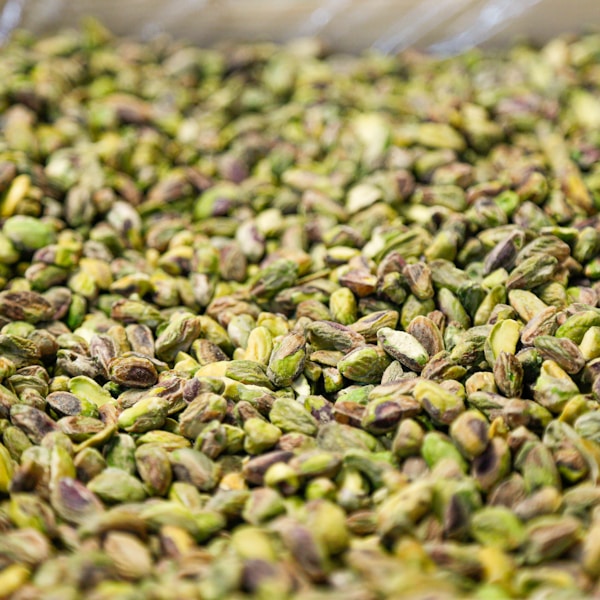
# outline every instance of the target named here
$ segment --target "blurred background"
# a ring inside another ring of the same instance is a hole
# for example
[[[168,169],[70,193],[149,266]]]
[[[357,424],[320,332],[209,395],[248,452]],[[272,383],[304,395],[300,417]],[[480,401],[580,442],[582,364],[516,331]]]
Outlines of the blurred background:
[[[487,46],[502,46],[521,38],[541,43],[553,36],[565,32],[577,33],[596,28],[600,25],[600,0],[170,0],[0,0],[0,37],[4,40],[15,27],[23,27],[33,32],[46,33],[65,27],[77,25],[84,16],[93,15],[115,33],[145,39],[164,32],[196,44],[207,45],[224,39],[284,41],[298,36],[317,35],[329,43],[335,50],[356,51],[371,47],[390,53],[409,46],[444,54],[452,54],[476,45]]]

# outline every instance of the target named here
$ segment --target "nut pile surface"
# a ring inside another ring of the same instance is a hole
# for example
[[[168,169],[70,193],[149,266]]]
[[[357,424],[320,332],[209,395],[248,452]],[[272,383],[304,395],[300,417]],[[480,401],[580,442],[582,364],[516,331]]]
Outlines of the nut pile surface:
[[[520,46],[495,56],[476,51],[454,58],[326,55],[315,40],[201,49],[161,38],[145,44],[113,39],[96,23],[41,40],[18,32],[0,53],[0,593],[15,599],[89,600],[299,598],[304,600],[584,598],[600,593],[600,107],[600,36],[553,40],[541,50]]]

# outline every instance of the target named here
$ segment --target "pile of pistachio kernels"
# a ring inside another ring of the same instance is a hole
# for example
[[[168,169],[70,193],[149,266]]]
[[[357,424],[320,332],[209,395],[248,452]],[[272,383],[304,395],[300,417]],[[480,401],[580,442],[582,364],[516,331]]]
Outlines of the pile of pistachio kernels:
[[[20,600],[221,600],[310,600],[587,598],[600,590],[600,35],[555,39],[539,50],[522,45],[495,55],[476,50],[445,60],[410,52],[399,56],[327,54],[321,43],[306,39],[287,44],[228,44],[205,50],[161,37],[146,43],[114,39],[96,22],[43,39],[18,31],[0,52],[0,596]]]

